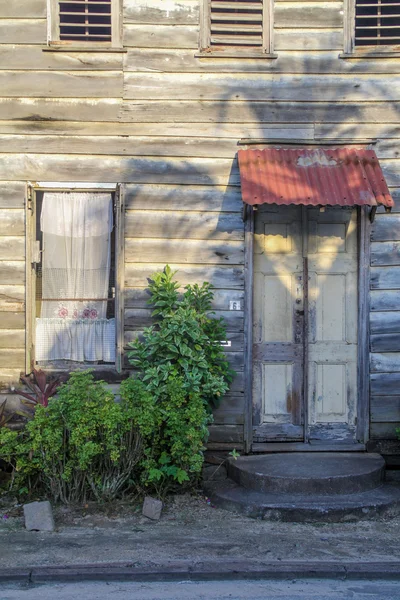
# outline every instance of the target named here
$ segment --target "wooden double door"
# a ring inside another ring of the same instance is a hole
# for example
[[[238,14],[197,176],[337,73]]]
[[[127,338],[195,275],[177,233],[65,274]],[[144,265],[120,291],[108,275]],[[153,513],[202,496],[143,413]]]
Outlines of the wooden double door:
[[[262,205],[257,211],[255,217],[253,311],[253,430],[255,442],[289,441],[332,442],[351,442],[355,440],[357,405],[357,289],[358,271],[357,248],[357,209],[327,207],[323,210],[298,206]]]

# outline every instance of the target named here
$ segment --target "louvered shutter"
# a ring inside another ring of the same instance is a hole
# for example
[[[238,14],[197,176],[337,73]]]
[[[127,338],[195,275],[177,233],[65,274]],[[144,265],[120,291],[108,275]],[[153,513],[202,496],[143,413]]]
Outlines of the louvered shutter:
[[[60,0],[58,4],[59,10],[59,41],[94,42],[111,42],[112,38],[112,0],[84,0],[62,1]]]
[[[218,49],[218,47],[224,48],[229,47],[231,48],[240,47],[259,49],[263,49],[263,0],[211,0],[210,5],[210,48]]]
[[[400,0],[355,0],[355,46],[391,46],[400,44]]]

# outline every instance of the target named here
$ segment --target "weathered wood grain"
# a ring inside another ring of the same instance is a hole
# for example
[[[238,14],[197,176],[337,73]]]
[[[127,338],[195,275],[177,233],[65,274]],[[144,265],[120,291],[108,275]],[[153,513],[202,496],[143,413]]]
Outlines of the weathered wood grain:
[[[132,239],[128,238],[125,242],[125,259],[127,262],[154,263],[166,262],[199,264],[243,264],[244,260],[244,250],[242,242],[227,241],[223,242],[185,239],[177,240],[139,239]],[[2,256],[0,239],[0,260]]]
[[[0,263],[0,281],[6,283],[10,285],[14,285],[23,284],[25,280],[25,261],[6,261],[2,260]]]
[[[212,306],[213,310],[229,310],[230,306],[230,301],[240,302],[242,310],[244,307],[244,293],[242,290],[222,289],[213,290]],[[132,288],[126,287],[124,291],[124,300],[126,308],[148,308],[152,306],[147,302],[150,297],[150,293],[148,289],[142,288]],[[180,293],[184,292],[184,288],[180,288]],[[177,279],[179,282],[179,275],[177,274]]]
[[[160,211],[127,211],[125,222],[125,237],[150,238],[177,239],[226,240],[243,240],[244,236],[243,222],[239,213],[188,213],[180,211],[175,213]]]
[[[71,181],[71,178],[84,182],[100,182],[158,183],[192,185],[239,185],[239,174],[234,161],[227,159],[206,159],[198,158],[190,160],[170,158],[154,158],[99,156],[53,154],[49,155],[37,154],[22,155],[18,154],[3,154],[0,164],[0,179],[8,179],[11,172],[15,174],[17,180],[23,179],[45,181]]]
[[[24,209],[0,209],[0,236],[19,236],[24,235]]]
[[[9,348],[5,349],[0,347],[0,361],[2,368],[7,369],[23,369],[25,362],[25,351],[22,349]]]
[[[13,330],[0,330],[0,348],[15,348],[24,349],[25,345],[25,330],[21,329],[22,330],[15,329]]]
[[[275,51],[288,50],[304,51],[313,50],[343,50],[343,31],[339,29],[313,30],[308,30],[301,32],[297,29],[283,29],[279,31],[279,35],[275,35],[274,40],[274,47]]]
[[[391,213],[399,213],[400,211],[400,189],[398,188],[390,188],[390,192],[394,201],[395,205],[392,209]]]
[[[243,289],[243,269],[239,267],[225,266],[191,266],[178,264],[170,264],[171,268],[178,271],[177,278],[182,284],[201,283],[208,281],[216,288]],[[128,287],[147,287],[149,278],[157,271],[161,271],[164,267],[165,263],[149,265],[144,265],[129,263],[125,263],[125,285]]]
[[[400,241],[398,242],[378,242],[372,243],[371,248],[371,266],[381,266],[400,265]],[[398,235],[400,239],[400,229]]]
[[[20,312],[9,312],[0,312],[0,329],[20,329],[25,327],[25,317],[24,313]]]
[[[274,8],[274,26],[276,29],[289,28],[300,28],[307,34],[307,29],[322,28],[338,28],[343,26],[343,6],[341,2],[291,2],[276,2]],[[280,33],[278,30],[275,35],[277,39]]]
[[[387,395],[389,396],[398,395],[400,387],[400,373],[372,373],[370,377],[371,389],[371,395]]]
[[[17,286],[7,285],[0,285],[0,312],[5,311],[18,312],[24,310],[25,296],[25,287],[21,285]]]
[[[372,290],[370,293],[370,309],[373,311],[400,311],[400,296],[399,292],[394,290],[390,291]]]
[[[394,373],[400,372],[400,352],[392,352],[388,353],[372,353],[370,356],[370,360],[371,372]]]
[[[183,0],[164,2],[159,2],[159,0],[140,0],[136,1],[132,0],[125,0],[124,5],[124,23],[146,23],[151,25],[158,24],[192,24],[197,25],[199,21],[199,2],[196,0]]]
[[[0,40],[2,44],[21,44],[22,41],[25,44],[46,44],[46,40],[47,24],[46,19],[31,19],[20,18],[16,19],[0,19]]]
[[[370,435],[371,439],[398,439],[398,434],[396,433],[396,429],[400,428],[400,422],[396,423],[371,423],[370,430]]]
[[[125,24],[124,31],[123,43],[125,47],[152,48],[190,48],[197,51],[198,43],[199,30],[198,26],[192,25],[137,24]]]
[[[0,98],[0,119],[7,120],[21,119],[30,123],[55,120],[68,121],[97,121],[100,114],[103,120],[114,122],[118,120],[122,99],[116,99],[107,98],[99,99],[91,99],[84,98],[80,99],[34,98]]]
[[[375,334],[370,337],[371,349],[372,352],[400,352],[400,333],[389,333],[387,334]]]
[[[387,214],[377,215],[372,227],[371,241],[398,241],[400,229],[400,214],[385,215]]]
[[[327,138],[339,138],[352,139],[363,138],[361,139],[372,138],[383,138],[378,140],[378,144],[388,142],[387,138],[396,138],[400,137],[400,126],[395,124],[389,125],[382,123],[378,124],[372,123],[350,123],[315,123],[315,137],[324,139]],[[362,60],[360,65],[364,66],[367,61]],[[340,63],[345,62],[347,64],[352,61],[339,61]]]
[[[400,422],[400,396],[391,396],[387,397],[383,396],[373,396],[371,399],[371,422],[377,423],[384,422],[382,423],[395,422]]]
[[[5,237],[0,237],[0,260],[25,260],[25,238],[21,236],[22,237],[16,237],[9,236]]]
[[[239,73],[264,72],[312,74],[310,73],[332,74],[381,73],[386,74],[399,72],[400,59],[393,59],[389,61],[360,59],[354,61],[338,60],[338,51],[308,50],[306,52],[280,50],[276,59],[272,60],[241,57],[240,61],[235,58],[212,58],[212,56],[202,57],[187,49],[131,48],[124,56],[124,70],[135,72],[178,72],[182,73],[209,72]],[[328,126],[318,123],[321,133]],[[282,29],[279,33],[279,38],[286,33]],[[326,36],[326,32],[319,32],[319,36]],[[302,36],[301,32],[296,31],[298,37]],[[307,41],[308,32],[304,37]]]
[[[26,182],[5,181],[1,181],[0,184],[0,209],[4,208],[8,209],[13,208],[23,208],[24,206],[26,187]],[[0,212],[0,223],[1,221],[1,214]]]
[[[122,72],[116,71],[99,72],[95,71],[58,72],[54,71],[0,71],[0,90],[6,91],[7,97],[27,97],[44,98],[59,97],[72,98],[87,97],[114,98],[121,97],[123,81]]]
[[[83,154],[141,156],[203,157],[234,158],[238,148],[237,140],[233,139],[210,138],[170,137],[166,138],[162,137],[93,136],[43,135],[2,135],[0,139],[0,152],[29,153],[48,153]]]
[[[127,330],[136,330],[140,331],[144,328],[149,326],[154,322],[151,315],[152,310],[148,308],[134,308],[132,309],[125,309],[124,322],[124,328]],[[215,311],[214,318],[223,318],[228,331],[232,332],[241,333],[243,332],[243,311]]]
[[[8,391],[12,388],[15,388],[20,382],[20,376],[24,369],[11,369],[1,368],[0,373],[0,389],[3,391]]]
[[[58,71],[63,70],[75,71],[84,70],[122,70],[123,60],[123,54],[102,52],[91,53],[89,52],[54,52],[48,51],[44,52],[41,46],[35,45],[17,45],[5,44],[0,46],[0,70],[54,70]]]
[[[400,267],[376,267],[371,269],[371,275],[370,279],[371,285],[371,289],[384,289],[389,290],[400,289]]]
[[[370,321],[371,333],[376,334],[383,334],[400,333],[400,312],[372,312],[370,315]]]
[[[350,78],[342,75],[328,75],[322,78],[317,75],[281,75],[266,73],[227,74],[223,73],[179,74],[165,73],[161,74],[147,73],[126,73],[124,80],[124,98],[138,100],[150,97],[169,100],[223,100],[246,101],[288,101],[361,102],[375,100],[385,100],[390,97],[392,101],[400,101],[400,76],[394,75],[390,78],[380,75],[369,75],[358,74]]]
[[[0,12],[1,18],[25,18],[23,19],[32,18],[46,18],[46,4],[45,0],[24,0],[22,11],[21,3],[16,0],[0,0]]]
[[[212,425],[208,427],[209,433],[208,443],[218,442],[219,443],[238,443],[243,441],[243,427],[239,425]]]

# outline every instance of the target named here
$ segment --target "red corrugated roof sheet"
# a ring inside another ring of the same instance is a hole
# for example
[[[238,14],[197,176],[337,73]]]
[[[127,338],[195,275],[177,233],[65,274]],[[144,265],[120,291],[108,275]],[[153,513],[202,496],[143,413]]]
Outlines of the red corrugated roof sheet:
[[[268,204],[290,205],[288,204],[348,206],[359,205],[376,206],[380,204],[390,208],[394,205],[378,160],[374,151],[356,148],[312,148],[300,149],[271,147],[263,149],[240,150],[238,154],[243,202],[251,205]]]

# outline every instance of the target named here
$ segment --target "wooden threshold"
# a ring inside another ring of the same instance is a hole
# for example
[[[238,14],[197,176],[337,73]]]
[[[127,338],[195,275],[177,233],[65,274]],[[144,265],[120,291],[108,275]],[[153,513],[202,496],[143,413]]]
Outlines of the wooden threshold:
[[[291,452],[352,452],[350,451],[361,452],[366,450],[365,444],[357,443],[338,443],[338,444],[315,442],[306,443],[298,442],[272,442],[270,443],[253,443],[251,451],[253,453],[268,453]]]

